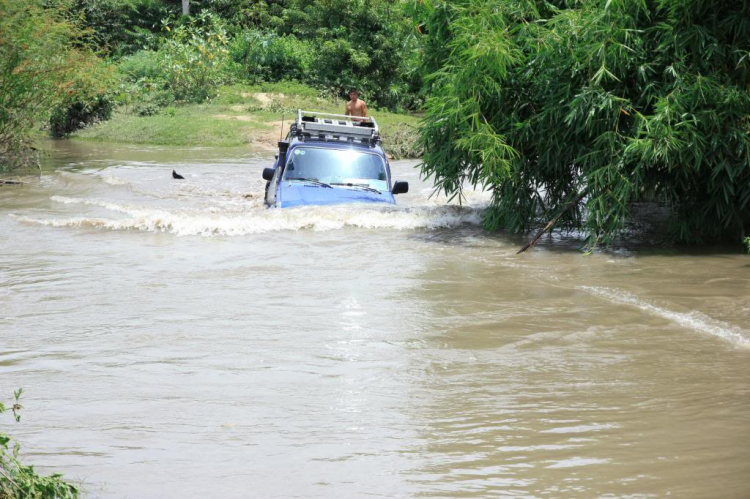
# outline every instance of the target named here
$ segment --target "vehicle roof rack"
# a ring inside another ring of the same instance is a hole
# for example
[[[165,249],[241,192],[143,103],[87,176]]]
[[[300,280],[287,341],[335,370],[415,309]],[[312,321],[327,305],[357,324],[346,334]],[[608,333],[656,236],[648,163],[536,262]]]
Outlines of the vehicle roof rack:
[[[297,119],[291,130],[292,134],[300,137],[324,140],[358,141],[372,146],[380,141],[379,127],[373,117],[357,117],[312,111],[306,111],[299,109],[297,115]]]

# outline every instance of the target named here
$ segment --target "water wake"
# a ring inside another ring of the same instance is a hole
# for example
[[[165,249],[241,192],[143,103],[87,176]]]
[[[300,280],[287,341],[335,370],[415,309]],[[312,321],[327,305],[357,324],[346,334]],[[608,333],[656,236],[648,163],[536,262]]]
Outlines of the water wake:
[[[349,227],[372,229],[392,229],[403,230],[424,228],[428,229],[452,227],[464,224],[479,224],[481,220],[481,208],[436,205],[404,207],[396,206],[381,207],[348,205],[327,207],[308,207],[289,209],[264,209],[259,202],[247,203],[247,209],[240,212],[231,212],[208,210],[182,210],[133,206],[100,200],[54,196],[50,199],[61,204],[92,206],[123,215],[122,219],[97,216],[77,216],[66,218],[34,218],[27,216],[14,216],[19,221],[55,227],[73,227],[112,230],[132,230],[167,233],[183,236],[237,236],[279,231],[293,231],[307,229],[318,231],[334,230]]]
[[[750,336],[747,331],[735,326],[713,319],[702,313],[698,312],[682,313],[659,307],[644,301],[629,293],[602,287],[581,286],[577,288],[612,302],[634,306],[646,312],[659,316],[683,327],[689,328],[702,333],[706,333],[730,342],[742,348],[750,348]]]

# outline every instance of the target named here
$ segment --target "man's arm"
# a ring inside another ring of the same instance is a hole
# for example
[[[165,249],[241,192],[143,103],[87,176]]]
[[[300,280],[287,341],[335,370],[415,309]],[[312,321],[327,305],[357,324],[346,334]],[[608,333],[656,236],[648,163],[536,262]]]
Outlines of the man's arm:
[[[347,102],[345,109],[345,115],[348,116],[352,114],[350,107],[350,106]]]
[[[363,117],[369,117],[368,112],[368,110],[366,104],[363,102],[362,101]]]

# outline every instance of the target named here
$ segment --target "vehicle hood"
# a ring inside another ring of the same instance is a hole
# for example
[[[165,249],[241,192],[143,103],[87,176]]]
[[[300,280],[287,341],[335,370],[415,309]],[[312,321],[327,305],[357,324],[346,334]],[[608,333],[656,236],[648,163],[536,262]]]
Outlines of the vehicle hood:
[[[277,206],[283,207],[289,207],[311,205],[328,205],[354,203],[383,203],[396,204],[391,192],[386,191],[379,193],[343,186],[330,188],[309,184],[282,182],[279,187],[277,202]]]

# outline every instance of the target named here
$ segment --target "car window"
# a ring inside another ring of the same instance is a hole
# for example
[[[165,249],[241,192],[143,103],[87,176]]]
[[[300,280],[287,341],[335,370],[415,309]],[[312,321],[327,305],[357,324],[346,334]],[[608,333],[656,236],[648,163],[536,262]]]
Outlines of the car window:
[[[387,177],[385,165],[381,157],[375,154],[349,149],[350,150],[327,149],[312,147],[297,147],[290,153],[284,173],[284,180],[291,180],[299,178],[313,179],[328,183],[341,183],[366,184],[380,190],[387,190]]]

